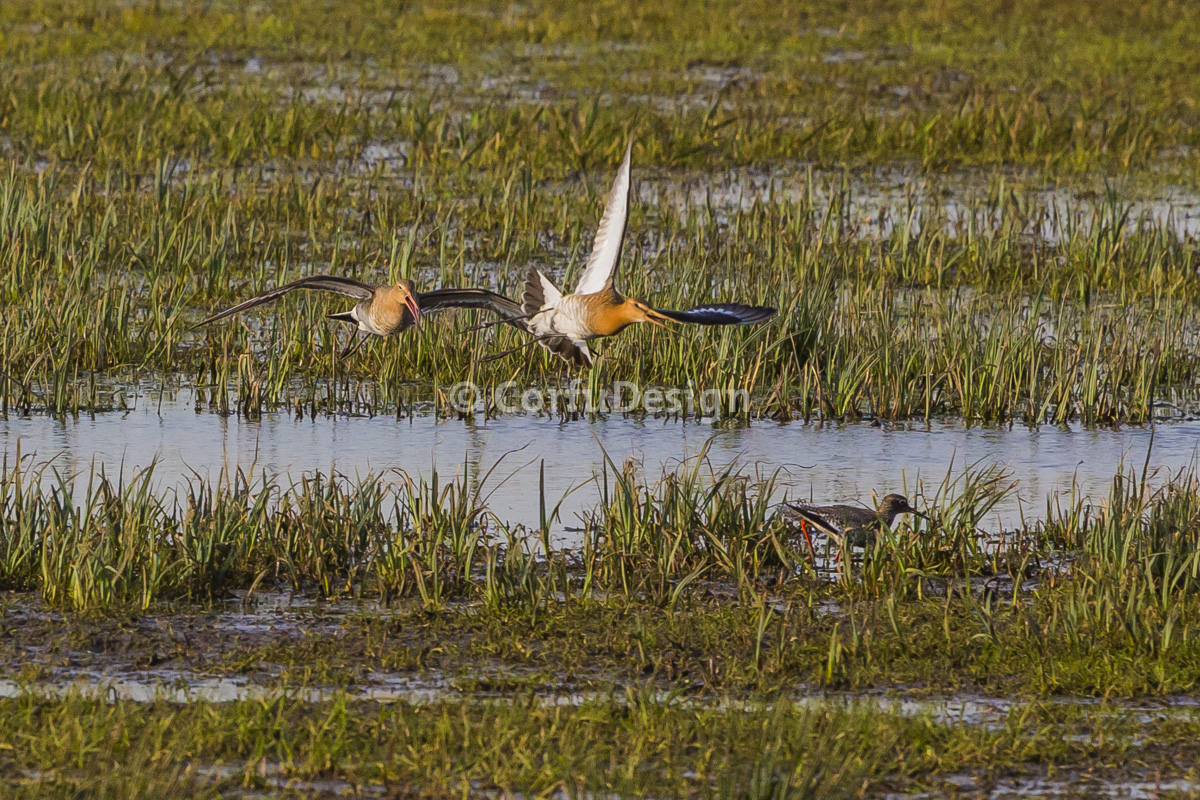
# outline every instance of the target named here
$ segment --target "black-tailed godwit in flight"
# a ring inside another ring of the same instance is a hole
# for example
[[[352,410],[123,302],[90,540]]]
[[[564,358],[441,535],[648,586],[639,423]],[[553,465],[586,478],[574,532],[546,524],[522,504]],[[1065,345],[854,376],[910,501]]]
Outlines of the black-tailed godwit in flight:
[[[360,301],[349,311],[329,315],[329,318],[355,324],[358,332],[383,337],[395,335],[419,323],[424,313],[433,312],[449,308],[473,308],[493,311],[505,319],[519,319],[522,315],[521,307],[514,302],[488,290],[476,288],[447,288],[418,293],[410,280],[402,279],[391,285],[378,286],[345,277],[315,275],[292,281],[220,312],[200,322],[197,327],[209,324],[277,299],[294,290],[301,289],[327,291],[355,298]],[[352,343],[341,354],[346,355],[357,345]]]
[[[613,279],[622,249],[630,199],[630,174],[632,141],[630,141],[608,198],[587,264],[574,292],[565,295],[535,267],[531,267],[525,285],[522,308],[527,330],[535,336],[537,342],[569,362],[581,366],[590,366],[593,360],[587,343],[593,339],[615,335],[634,323],[648,322],[666,328],[665,322],[676,322],[709,325],[744,325],[764,322],[776,314],[773,308],[729,303],[706,304],[684,311],[653,308],[641,300],[623,296],[614,288]]]

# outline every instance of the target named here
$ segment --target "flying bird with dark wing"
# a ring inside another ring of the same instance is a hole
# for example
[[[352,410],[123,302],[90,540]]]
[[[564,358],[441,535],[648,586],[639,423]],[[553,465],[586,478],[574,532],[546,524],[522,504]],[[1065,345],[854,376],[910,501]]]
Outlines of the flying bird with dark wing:
[[[316,275],[292,281],[220,312],[200,322],[196,327],[204,326],[278,299],[292,291],[301,289],[331,292],[357,299],[358,303],[348,311],[329,315],[332,319],[356,325],[359,333],[383,337],[395,335],[419,323],[424,314],[451,308],[471,308],[491,311],[523,328],[521,307],[513,301],[488,290],[476,288],[448,288],[422,292],[417,292],[412,281],[402,279],[391,285],[375,285],[344,277]],[[357,344],[353,343],[341,353],[346,356]]]

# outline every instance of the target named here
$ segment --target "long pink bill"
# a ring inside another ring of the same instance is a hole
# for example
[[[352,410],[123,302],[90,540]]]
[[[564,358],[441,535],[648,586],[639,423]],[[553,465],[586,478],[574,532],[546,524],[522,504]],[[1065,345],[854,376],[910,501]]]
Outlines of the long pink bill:
[[[410,293],[405,296],[405,303],[412,314],[415,325],[420,325],[423,320],[423,316],[415,295]]]

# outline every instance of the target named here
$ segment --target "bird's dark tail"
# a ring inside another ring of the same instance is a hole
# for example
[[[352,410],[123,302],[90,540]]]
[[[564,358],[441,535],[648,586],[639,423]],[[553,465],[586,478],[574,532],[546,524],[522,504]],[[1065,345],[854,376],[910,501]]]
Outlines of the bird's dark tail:
[[[357,320],[352,315],[351,311],[344,312],[335,314],[331,314],[327,316],[328,319],[340,321],[357,325]]]
[[[780,505],[780,509],[784,517],[794,523],[804,523],[824,533],[840,536],[840,532],[818,513],[802,505],[785,503]]]

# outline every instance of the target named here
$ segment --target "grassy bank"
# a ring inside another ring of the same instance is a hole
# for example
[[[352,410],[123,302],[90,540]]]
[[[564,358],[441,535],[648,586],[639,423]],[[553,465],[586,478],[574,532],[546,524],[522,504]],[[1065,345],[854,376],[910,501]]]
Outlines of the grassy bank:
[[[699,468],[647,484],[633,472],[613,476],[576,549],[554,549],[543,531],[512,528],[491,516],[471,485],[457,482],[404,485],[313,478],[291,488],[270,483],[195,486],[172,502],[150,491],[150,476],[120,488],[98,480],[76,502],[69,486],[41,485],[14,471],[5,479],[0,507],[0,586],[20,593],[37,592],[51,608],[107,613],[170,614],[170,603],[219,603],[233,592],[252,603],[255,593],[283,590],[303,597],[379,599],[395,607],[385,615],[366,614],[308,633],[302,641],[180,645],[177,639],[142,630],[151,652],[177,653],[178,665],[204,673],[271,664],[304,683],[366,679],[372,669],[436,670],[467,677],[482,664],[534,670],[533,685],[558,685],[566,674],[592,675],[601,687],[649,677],[670,689],[777,693],[802,684],[863,690],[899,685],[1031,694],[1156,695],[1192,691],[1200,674],[1197,526],[1200,497],[1191,474],[1152,490],[1132,476],[1117,477],[1103,506],[1060,509],[1038,526],[988,537],[976,529],[1006,485],[995,473],[971,473],[930,497],[930,524],[918,531],[903,527],[858,554],[818,540],[817,553],[773,514],[771,485],[733,473],[706,475]],[[8,660],[39,671],[77,650],[90,634],[31,619],[23,624],[62,646],[36,657],[11,650]]]
[[[7,790],[15,797],[77,797],[80,792],[132,796],[220,797],[264,791],[289,796],[322,797],[351,793],[438,797],[499,793],[582,795],[595,792],[678,797],[860,797],[927,788],[953,792],[955,785],[989,787],[1017,777],[1055,775],[1060,768],[1079,769],[1118,786],[1127,781],[1169,788],[1190,773],[1182,765],[1195,757],[1196,722],[1190,716],[1144,725],[1117,710],[1017,706],[993,728],[943,723],[928,715],[905,717],[870,704],[779,705],[769,710],[707,709],[657,701],[633,692],[623,702],[593,701],[574,707],[486,703],[376,706],[343,699],[315,706],[284,699],[266,703],[188,706],[33,700],[0,700],[0,738]]]
[[[14,155],[149,168],[167,153],[225,164],[352,159],[375,141],[407,140],[421,165],[548,163],[557,171],[589,167],[635,114],[655,135],[645,162],[664,165],[756,163],[787,158],[826,163],[878,164],[912,159],[931,169],[951,164],[1024,165],[1059,172],[1131,169],[1169,160],[1183,171],[1195,166],[1197,80],[1188,68],[1200,25],[1188,4],[1134,9],[1119,3],[1021,2],[994,9],[964,3],[854,2],[832,8],[819,3],[711,2],[695,10],[671,2],[582,8],[566,3],[470,3],[448,9],[437,3],[329,5],[308,0],[280,0],[249,7],[230,1],[180,9],[151,2],[125,4],[67,1],[9,3],[0,14],[0,49],[8,66],[0,94],[11,98],[2,123]]]
[[[631,331],[603,346],[604,358],[584,383],[584,394],[597,398],[610,381],[748,392],[749,407],[719,408],[721,414],[840,419],[864,415],[898,419],[960,416],[968,420],[1105,424],[1195,413],[1200,400],[1196,302],[1200,289],[1190,240],[1178,238],[1178,220],[1155,218],[1115,198],[1067,200],[1032,192],[1017,200],[999,183],[943,203],[934,183],[895,207],[900,215],[863,223],[865,186],[825,178],[802,182],[792,198],[723,213],[663,201],[635,212],[622,287],[662,307],[687,307],[707,300],[732,298],[779,307],[779,320],[751,330]],[[569,376],[542,353],[479,364],[478,359],[522,341],[507,328],[468,332],[476,316],[448,314],[395,340],[375,342],[347,361],[335,358],[348,332],[322,318],[346,304],[320,297],[294,298],[209,329],[190,329],[205,313],[301,275],[329,271],[385,282],[406,274],[422,285],[481,285],[515,296],[530,262],[571,285],[597,219],[594,199],[574,190],[545,196],[517,172],[480,198],[437,201],[376,178],[270,184],[201,176],[155,190],[108,174],[73,180],[57,172],[35,178],[13,173],[0,186],[0,226],[6,270],[0,292],[6,311],[0,335],[0,408],[71,413],[115,407],[104,387],[165,375],[200,388],[198,405],[255,416],[274,408],[306,413],[409,413],[417,403],[454,415],[446,389],[461,380],[476,381],[486,396],[506,380],[520,387],[560,386]]]

